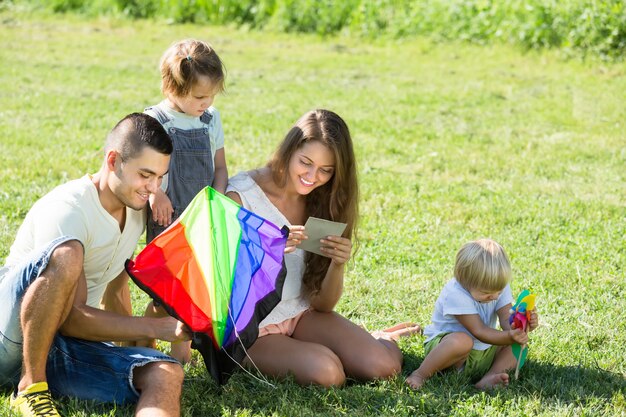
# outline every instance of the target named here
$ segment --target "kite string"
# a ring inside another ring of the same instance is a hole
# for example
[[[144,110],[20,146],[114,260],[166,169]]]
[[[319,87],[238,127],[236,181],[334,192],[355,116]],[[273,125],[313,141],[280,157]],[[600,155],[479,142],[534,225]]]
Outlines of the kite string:
[[[248,353],[246,347],[241,340],[239,336],[239,332],[233,327],[237,339],[241,345],[246,356],[260,375],[263,376],[263,379],[260,378],[248,370],[231,356],[227,353],[226,349],[222,348],[222,351],[246,373],[258,381],[266,384],[273,388],[277,387],[266,379],[263,375],[263,373],[254,362]],[[233,319],[231,312],[229,307],[228,311],[228,315]]]
[[[262,379],[252,373],[243,366],[236,360],[222,347],[222,351],[245,372],[253,378],[274,388],[276,388],[276,386],[268,381],[248,353],[246,348],[237,330],[236,326],[236,322],[232,314],[232,311],[229,304],[227,309],[229,317],[233,326],[233,330],[235,334],[237,340],[240,344],[244,351],[245,355],[256,370],[264,378]],[[222,293],[222,295],[225,299],[228,294],[222,281],[218,281],[221,283],[217,285]],[[216,237],[212,232],[211,236],[213,240],[214,247],[220,247],[215,244]]]
[[[244,367],[237,361],[229,355],[226,349],[222,348],[223,352],[241,368],[245,372],[257,380],[270,386],[273,388],[276,388],[276,386],[268,381],[248,353],[244,343],[242,341],[237,330],[235,321],[232,315],[232,311],[229,306],[228,310],[228,314],[230,319],[233,324],[233,331],[235,332],[236,338],[239,342],[246,356],[250,362],[259,374],[263,376],[263,379],[260,378],[253,374]]]

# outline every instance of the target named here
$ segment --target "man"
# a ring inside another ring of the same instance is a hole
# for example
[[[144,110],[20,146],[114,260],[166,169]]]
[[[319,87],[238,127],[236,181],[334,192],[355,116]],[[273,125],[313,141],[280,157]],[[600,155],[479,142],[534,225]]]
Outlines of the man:
[[[58,416],[50,393],[117,403],[137,402],[137,416],[176,416],[180,414],[180,396],[183,378],[182,368],[175,360],[153,349],[132,347],[117,347],[105,341],[131,342],[151,338],[173,341],[189,340],[189,335],[182,324],[173,318],[132,317],[127,275],[124,269],[124,261],[132,256],[146,221],[146,204],[151,193],[155,192],[168,168],[172,145],[171,140],[158,121],[147,115],[134,113],[121,120],[107,136],[104,161],[99,171],[57,187],[33,205],[19,230],[4,267],[0,271],[0,384],[16,384],[16,390],[11,399],[11,406],[26,416]]]

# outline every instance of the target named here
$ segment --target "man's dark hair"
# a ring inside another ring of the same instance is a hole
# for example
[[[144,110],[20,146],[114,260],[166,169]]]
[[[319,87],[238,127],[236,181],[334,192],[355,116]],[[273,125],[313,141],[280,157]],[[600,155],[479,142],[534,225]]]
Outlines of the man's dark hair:
[[[173,150],[173,146],[170,137],[159,122],[154,118],[146,114],[140,113],[131,113],[118,122],[108,135],[106,140],[105,151],[112,149],[117,150],[120,154],[123,161],[135,158],[142,152],[145,147],[149,147],[165,155],[170,155]]]

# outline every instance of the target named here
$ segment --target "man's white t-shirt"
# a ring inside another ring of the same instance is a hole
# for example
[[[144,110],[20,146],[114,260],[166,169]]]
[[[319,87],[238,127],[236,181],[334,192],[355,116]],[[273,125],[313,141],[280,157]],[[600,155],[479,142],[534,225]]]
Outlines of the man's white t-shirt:
[[[120,231],[119,223],[104,208],[99,199],[97,190],[88,174],[81,178],[59,186],[54,189],[35,203],[26,216],[18,232],[5,263],[7,267],[18,264],[29,258],[33,250],[48,244],[57,237],[72,236],[81,242],[84,247],[84,269],[87,285],[87,305],[98,308],[107,285],[123,271],[125,261],[132,257],[146,222],[146,211],[126,208],[126,219],[123,231]]]

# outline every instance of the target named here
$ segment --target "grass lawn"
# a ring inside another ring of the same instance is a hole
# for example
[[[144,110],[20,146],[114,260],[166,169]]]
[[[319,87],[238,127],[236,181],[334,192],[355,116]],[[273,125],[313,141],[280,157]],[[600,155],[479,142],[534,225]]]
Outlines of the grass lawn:
[[[400,342],[406,359],[403,375],[391,380],[364,384],[352,382],[339,389],[301,387],[289,381],[269,387],[240,372],[221,388],[212,383],[202,363],[189,367],[182,400],[184,416],[378,416],[383,415],[532,416],[626,416],[626,319],[626,279],[626,136],[626,64],[563,62],[556,53],[524,53],[507,47],[436,43],[421,39],[373,43],[350,39],[249,32],[223,27],[165,25],[161,23],[19,15],[0,11],[0,260],[7,255],[15,233],[31,205],[54,186],[100,168],[104,135],[122,116],[160,101],[158,60],[170,42],[191,36],[211,41],[228,68],[227,93],[216,100],[224,122],[227,158],[231,174],[262,165],[294,121],[304,112],[315,107],[331,108],[345,118],[353,133],[359,165],[361,199],[360,244],[346,278],[345,293],[336,310],[372,330],[410,319],[428,325],[437,294],[451,275],[455,252],[467,240],[488,236],[503,244],[512,259],[514,294],[527,287],[537,293],[541,327],[531,335],[529,362],[508,389],[489,393],[477,392],[467,380],[451,373],[432,378],[419,393],[410,391],[402,380],[424,359],[421,336]],[[60,400],[62,414],[70,416],[132,416],[132,407],[117,408],[72,400]],[[141,311],[148,297],[133,287],[136,312]],[[0,416],[8,415],[8,391],[0,391]]]

